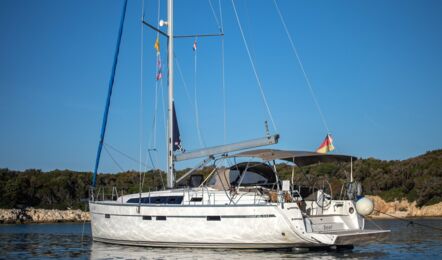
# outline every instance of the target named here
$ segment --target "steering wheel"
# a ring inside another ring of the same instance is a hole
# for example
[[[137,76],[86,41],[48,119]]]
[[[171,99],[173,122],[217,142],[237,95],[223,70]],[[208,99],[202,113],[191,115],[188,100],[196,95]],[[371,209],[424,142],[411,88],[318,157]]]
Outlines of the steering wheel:
[[[322,188],[321,190],[317,189],[317,197],[315,201],[318,206],[323,209],[325,209],[329,207],[331,203],[332,197],[332,188],[330,183],[325,179],[323,179],[322,182]],[[313,187],[315,188],[317,183],[318,182],[316,182]]]

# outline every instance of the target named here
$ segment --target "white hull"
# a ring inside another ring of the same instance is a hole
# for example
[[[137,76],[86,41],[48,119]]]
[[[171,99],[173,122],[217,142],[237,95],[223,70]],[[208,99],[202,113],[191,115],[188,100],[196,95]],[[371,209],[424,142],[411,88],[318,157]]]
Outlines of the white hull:
[[[176,206],[152,205],[140,207],[141,213],[137,214],[138,206],[120,205],[104,205],[91,203],[92,221],[92,229],[94,240],[105,242],[114,242],[120,244],[155,246],[206,247],[251,248],[272,248],[291,247],[302,244],[304,241],[295,234],[276,206],[242,206]],[[221,221],[208,221],[206,216],[221,216]],[[156,220],[156,216],[165,216],[167,220]],[[143,216],[152,216],[152,220],[143,220]],[[110,214],[110,218],[105,218],[105,214]]]
[[[90,202],[92,232],[94,241],[128,245],[163,247],[235,248],[259,248],[264,249],[277,248],[310,247],[338,245],[346,245],[375,240],[384,237],[389,232],[365,231],[359,225],[358,216],[331,215],[322,217],[316,216],[307,220],[303,217],[296,203],[273,204],[259,205],[144,205],[110,202]],[[321,223],[322,219],[327,219],[326,223]]]

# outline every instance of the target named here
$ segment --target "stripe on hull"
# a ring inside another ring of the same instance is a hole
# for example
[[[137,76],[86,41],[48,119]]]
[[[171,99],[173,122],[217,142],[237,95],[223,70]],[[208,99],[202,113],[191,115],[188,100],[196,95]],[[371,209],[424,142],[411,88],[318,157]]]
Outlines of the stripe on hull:
[[[96,237],[93,237],[93,240],[99,242],[115,244],[137,246],[157,247],[161,247],[198,248],[218,248],[241,249],[289,249],[295,247],[305,246],[305,244],[287,243],[238,243],[189,243],[167,242],[145,241],[119,240]]]

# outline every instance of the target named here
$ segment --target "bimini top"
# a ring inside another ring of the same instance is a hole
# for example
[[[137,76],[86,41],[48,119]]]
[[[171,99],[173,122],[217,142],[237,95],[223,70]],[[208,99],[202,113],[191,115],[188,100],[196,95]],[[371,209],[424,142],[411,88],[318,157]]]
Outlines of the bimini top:
[[[314,164],[324,162],[324,163],[331,162],[346,162],[355,161],[358,159],[353,156],[343,155],[327,154],[323,154],[314,152],[300,151],[290,151],[270,149],[259,149],[242,152],[230,156],[233,157],[250,157],[259,158],[265,161],[278,160],[283,160],[291,162],[295,164],[300,167]]]

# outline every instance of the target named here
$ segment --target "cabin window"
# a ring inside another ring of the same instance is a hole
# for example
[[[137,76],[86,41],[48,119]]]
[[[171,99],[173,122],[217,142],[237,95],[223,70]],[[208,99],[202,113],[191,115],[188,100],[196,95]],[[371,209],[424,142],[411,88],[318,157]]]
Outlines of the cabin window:
[[[183,197],[175,196],[170,196],[172,197],[168,197],[167,202],[167,204],[181,204],[182,198]]]
[[[220,221],[221,219],[221,217],[219,216],[207,216],[207,221]]]
[[[150,216],[142,216],[142,219],[145,220],[152,220],[152,217]]]
[[[249,171],[244,172],[244,176],[242,182],[243,185],[260,184],[266,184],[267,182],[267,178],[257,173]]]
[[[105,214],[105,218],[110,218],[110,214]]]
[[[201,202],[203,198],[201,197],[192,197],[190,201],[193,202]]]
[[[231,184],[232,184],[236,183],[235,184],[239,181],[240,177],[240,171],[236,170],[230,170],[229,177]]]
[[[166,220],[166,216],[158,216],[157,215],[156,220],[165,221]]]
[[[183,199],[183,196],[157,196],[153,197],[142,197],[141,199],[141,203],[144,204],[181,204]],[[127,203],[139,203],[139,198],[132,198],[128,200]]]

